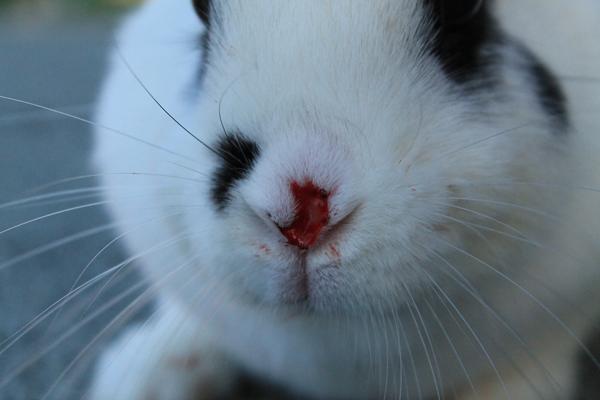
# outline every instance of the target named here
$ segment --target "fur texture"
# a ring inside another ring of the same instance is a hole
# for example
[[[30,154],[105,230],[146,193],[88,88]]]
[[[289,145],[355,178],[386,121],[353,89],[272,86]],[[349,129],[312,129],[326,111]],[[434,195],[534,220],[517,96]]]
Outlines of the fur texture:
[[[233,0],[212,2],[209,46],[197,46],[204,29],[190,1],[152,0],[128,19],[118,36],[120,52],[159,102],[199,139],[214,147],[228,134],[238,133],[261,149],[251,166],[231,187],[226,208],[213,203],[214,174],[224,162],[191,137],[162,112],[134,78],[121,56],[114,57],[97,116],[101,123],[138,137],[145,143],[99,129],[95,161],[103,174],[113,214],[127,235],[130,251],[142,254],[140,263],[163,302],[155,319],[124,337],[103,359],[93,391],[94,400],[213,398],[231,389],[237,370],[245,370],[302,394],[321,399],[424,398],[453,394],[461,398],[568,398],[572,357],[583,349],[578,339],[597,311],[599,196],[580,188],[600,186],[596,156],[600,83],[584,84],[568,77],[597,77],[600,55],[594,38],[600,37],[599,9],[593,0],[563,1],[497,1],[491,12],[504,33],[485,50],[496,57],[484,74],[467,83],[453,80],[430,51],[432,18],[420,1],[259,1]],[[288,245],[276,228],[294,220],[295,206],[288,184],[307,179],[331,193],[329,231],[306,253]],[[569,124],[562,124],[542,100],[532,72],[536,55],[556,74],[568,100]],[[197,358],[200,364],[179,371],[174,360]],[[202,83],[196,77],[208,50]],[[125,172],[138,172],[134,182]]]

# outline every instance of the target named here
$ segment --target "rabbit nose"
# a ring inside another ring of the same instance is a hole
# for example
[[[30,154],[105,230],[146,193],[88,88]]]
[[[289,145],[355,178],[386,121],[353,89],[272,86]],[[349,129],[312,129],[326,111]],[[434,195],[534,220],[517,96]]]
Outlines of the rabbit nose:
[[[293,245],[301,249],[307,249],[314,245],[318,240],[321,233],[329,222],[329,192],[319,187],[309,180],[302,183],[293,180],[290,184],[290,189],[295,202],[295,215],[294,219],[290,225],[284,227],[278,226],[281,233],[287,240],[289,244]]]

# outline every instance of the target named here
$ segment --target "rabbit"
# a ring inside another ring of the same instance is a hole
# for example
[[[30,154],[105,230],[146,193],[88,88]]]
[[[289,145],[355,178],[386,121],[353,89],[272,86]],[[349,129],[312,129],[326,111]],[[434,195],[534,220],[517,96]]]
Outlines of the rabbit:
[[[600,203],[597,149],[600,138],[600,83],[595,81],[600,65],[600,7],[595,1],[475,0],[285,0],[151,0],[127,17],[116,37],[116,45],[99,100],[94,160],[109,208],[148,283],[147,296],[157,299],[155,313],[144,323],[129,329],[102,354],[90,391],[91,400],[172,400],[236,398],[244,379],[264,383],[279,394],[314,399],[570,399],[577,393],[578,368],[588,362],[596,375],[599,364],[587,341],[599,314]]]

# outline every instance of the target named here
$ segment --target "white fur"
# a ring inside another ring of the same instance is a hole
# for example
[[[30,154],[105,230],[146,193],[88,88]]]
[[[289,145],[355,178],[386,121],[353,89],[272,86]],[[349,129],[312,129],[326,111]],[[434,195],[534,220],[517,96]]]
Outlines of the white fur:
[[[137,82],[116,55],[100,101],[99,122],[160,146],[178,156],[106,130],[98,130],[96,157],[116,221],[121,222],[133,254],[159,248],[141,260],[143,269],[159,287],[164,303],[158,323],[131,332],[121,344],[123,351],[112,350],[99,369],[94,399],[145,399],[148,392],[160,399],[185,399],[205,376],[223,376],[231,364],[215,360],[213,372],[175,378],[163,362],[189,349],[213,360],[215,352],[259,375],[318,398],[360,398],[398,397],[401,393],[437,395],[430,368],[438,362],[443,373],[440,391],[469,387],[453,351],[461,353],[477,386],[493,385],[488,398],[502,398],[504,392],[482,346],[508,381],[519,380],[503,353],[513,354],[534,382],[507,385],[516,399],[531,398],[531,384],[546,385],[551,395],[556,392],[512,336],[474,298],[455,285],[445,286],[484,343],[474,345],[449,309],[436,304],[437,314],[458,348],[450,347],[423,299],[432,299],[433,278],[442,285],[448,281],[440,255],[456,266],[529,345],[555,376],[566,359],[551,356],[578,344],[540,305],[547,306],[580,335],[597,304],[587,296],[598,283],[597,260],[600,195],[574,188],[584,185],[600,187],[596,157],[600,84],[563,81],[574,113],[575,131],[565,134],[566,143],[552,134],[526,77],[516,69],[520,55],[506,48],[510,63],[500,71],[507,89],[502,98],[491,92],[471,101],[455,91],[433,60],[422,52],[423,41],[415,33],[422,20],[417,1],[228,1],[223,13],[223,35],[215,35],[221,49],[212,54],[202,94],[195,78],[202,51],[194,40],[202,28],[188,1],[152,0],[129,19],[117,37],[120,51],[160,103],[202,140],[212,144],[222,132],[219,113],[227,129],[237,129],[260,144],[263,151],[250,176],[239,184],[227,212],[221,216],[209,200],[210,175],[219,160],[162,113]],[[598,76],[600,57],[594,38],[600,37],[599,8],[592,0],[542,2],[515,0],[502,2],[498,14],[509,31],[525,40],[560,76]],[[307,177],[335,194],[331,199],[333,224],[354,211],[349,222],[306,255],[311,313],[285,304],[297,286],[299,256],[265,220],[267,213],[282,224],[291,220],[294,210],[287,182]],[[455,221],[504,228],[448,205],[467,207],[510,225],[544,245],[540,248],[470,226]],[[583,313],[578,316],[530,277],[534,276],[576,303]],[[543,210],[541,215],[488,202],[459,203],[459,197],[516,203]],[[418,303],[433,337],[414,328],[413,302]],[[177,333],[183,324],[205,333],[188,335]],[[532,297],[500,276],[496,268],[519,283]],[[437,356],[426,355],[422,343],[431,340]],[[501,185],[506,182],[545,182],[549,185]],[[419,389],[413,377],[409,347],[419,378]],[[117,384],[115,379],[126,372],[134,376]],[[568,375],[554,377],[567,389]],[[547,216],[556,213],[560,223]]]

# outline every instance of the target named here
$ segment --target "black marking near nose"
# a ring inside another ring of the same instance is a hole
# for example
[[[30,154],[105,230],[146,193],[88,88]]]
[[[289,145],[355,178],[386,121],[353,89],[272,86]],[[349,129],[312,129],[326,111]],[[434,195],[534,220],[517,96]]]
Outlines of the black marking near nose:
[[[215,171],[212,180],[212,188],[211,193],[212,199],[218,210],[224,210],[231,200],[231,190],[238,181],[245,178],[249,173],[254,165],[260,153],[260,148],[258,144],[239,133],[226,134],[221,138],[215,147],[220,157],[219,159],[220,165]]]

